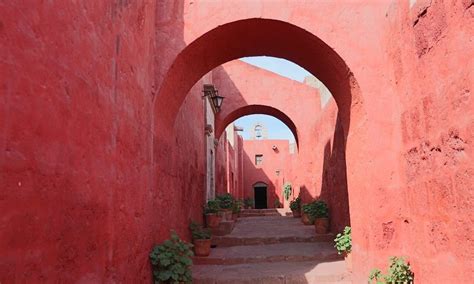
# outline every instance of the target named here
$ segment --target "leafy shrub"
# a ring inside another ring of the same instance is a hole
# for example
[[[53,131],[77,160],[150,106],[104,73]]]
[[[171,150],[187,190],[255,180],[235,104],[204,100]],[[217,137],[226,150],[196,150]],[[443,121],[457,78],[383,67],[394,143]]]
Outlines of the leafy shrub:
[[[228,193],[222,195],[220,195],[216,197],[216,199],[219,203],[220,208],[223,209],[231,209],[234,202],[234,199],[232,195]]]
[[[252,208],[254,205],[254,200],[251,198],[245,198],[244,201],[244,206],[247,208]]]
[[[280,201],[279,199],[275,199],[274,202],[274,206],[275,208],[279,208],[283,207],[283,205]]]
[[[205,215],[206,214],[213,214],[218,212],[220,208],[220,202],[216,200],[209,200],[204,208]]]
[[[240,213],[242,205],[243,202],[240,200],[234,200],[234,202],[232,206],[232,212],[233,214],[237,214]]]
[[[177,283],[181,282],[190,283],[192,282],[192,275],[191,271],[192,259],[193,253],[191,249],[192,245],[180,239],[176,232],[172,231],[170,239],[166,240],[160,245],[155,246],[149,255],[150,260],[153,267],[153,276],[156,283]]]
[[[308,204],[303,205],[302,209],[304,213],[308,215],[310,219],[312,223],[316,218],[327,218],[329,214],[328,208],[326,203],[324,201],[318,200],[319,201],[314,201]]]
[[[413,283],[414,275],[409,264],[405,260],[403,257],[398,257],[394,256],[390,258],[390,264],[387,275],[383,275],[381,271],[376,268],[372,270],[369,276],[369,283],[372,283],[372,279],[376,281],[376,284],[391,283]]]
[[[211,237],[211,232],[209,228],[202,228],[204,227],[200,224],[194,221],[192,221],[189,226],[189,228],[191,231],[193,240],[210,239]]]
[[[288,201],[291,195],[291,192],[292,188],[290,183],[285,183],[283,186],[283,197]]]
[[[351,231],[351,227],[347,226],[346,226],[343,232],[336,235],[335,242],[335,247],[338,251],[339,255],[340,254],[344,252],[349,253],[351,252],[352,244]]]
[[[291,201],[289,206],[292,211],[297,211],[301,209],[301,199],[302,198],[298,197],[296,199]]]

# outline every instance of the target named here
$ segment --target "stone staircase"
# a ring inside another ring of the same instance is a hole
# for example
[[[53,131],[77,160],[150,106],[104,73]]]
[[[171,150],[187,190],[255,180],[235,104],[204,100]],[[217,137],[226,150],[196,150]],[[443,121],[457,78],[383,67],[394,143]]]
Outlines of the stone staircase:
[[[246,210],[245,214],[263,214],[252,217],[239,218],[233,231],[225,236],[215,236],[212,241],[214,246],[209,257],[195,257],[193,268],[193,283],[215,284],[220,283],[307,283],[350,283],[350,275],[346,270],[344,259],[334,249],[332,241],[334,236],[330,234],[324,235],[315,235],[314,226],[304,226],[298,218],[286,217],[284,213],[270,214],[266,211],[261,210],[253,212]]]

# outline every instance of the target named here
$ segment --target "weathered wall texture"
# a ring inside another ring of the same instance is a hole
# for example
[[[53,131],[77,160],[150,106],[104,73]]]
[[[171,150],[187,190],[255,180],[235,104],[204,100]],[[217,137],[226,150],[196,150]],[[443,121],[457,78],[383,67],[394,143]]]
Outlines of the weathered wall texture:
[[[0,228],[0,283],[23,282],[35,283],[48,282],[141,282],[149,279],[147,254],[159,226],[155,218],[162,213],[151,201],[158,195],[152,186],[151,127],[153,63],[150,59],[154,53],[155,1],[115,2],[88,2],[52,1],[40,3],[9,1],[1,1],[0,7],[0,209],[2,213]]]

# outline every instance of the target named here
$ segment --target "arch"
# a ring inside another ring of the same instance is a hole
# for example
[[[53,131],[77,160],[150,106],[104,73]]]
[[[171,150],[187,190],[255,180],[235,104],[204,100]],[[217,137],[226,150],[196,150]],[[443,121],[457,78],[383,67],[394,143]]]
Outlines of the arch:
[[[229,114],[224,118],[222,120],[216,121],[216,138],[219,139],[227,126],[234,121],[239,118],[247,115],[256,114],[264,114],[272,116],[278,119],[284,123],[288,127],[292,133],[298,147],[298,130],[295,124],[290,117],[281,111],[275,108],[269,106],[261,105],[248,105],[235,110]]]
[[[260,182],[255,182],[252,186],[252,187],[256,187],[260,186],[264,187],[262,186],[268,187],[268,184],[264,182],[258,181]]]
[[[174,123],[175,118],[181,105],[192,86],[203,76],[216,67],[226,62],[243,57],[264,55],[284,58],[297,64],[310,72],[326,85],[332,94],[338,106],[343,129],[346,137],[349,131],[351,106],[362,102],[357,83],[350,70],[341,57],[328,45],[316,36],[305,30],[290,23],[277,20],[258,18],[251,18],[225,24],[207,32],[188,45],[176,58],[166,75],[154,103],[155,127],[162,129],[169,129]],[[162,108],[162,103],[166,103],[166,108]]]

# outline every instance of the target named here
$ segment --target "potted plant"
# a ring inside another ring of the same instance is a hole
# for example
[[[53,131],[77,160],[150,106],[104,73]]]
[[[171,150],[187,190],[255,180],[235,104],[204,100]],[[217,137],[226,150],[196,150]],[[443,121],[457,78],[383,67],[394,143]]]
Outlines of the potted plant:
[[[390,265],[387,273],[385,276],[378,268],[372,269],[372,270],[369,276],[368,282],[372,284],[374,279],[376,284],[391,283],[412,284],[414,280],[414,274],[411,270],[409,263],[405,261],[404,257],[398,257],[394,256],[390,258]]]
[[[207,227],[212,228],[216,228],[218,227],[221,220],[221,218],[218,214],[220,208],[219,206],[219,202],[216,200],[209,200],[206,205],[204,209],[204,211],[206,219],[206,223]]]
[[[288,201],[291,195],[292,189],[291,183],[288,183],[288,182],[283,185],[283,196],[286,201]]]
[[[152,250],[149,255],[153,271],[153,276],[155,283],[192,283],[192,274],[191,269],[193,252],[191,251],[192,245],[180,239],[176,232],[172,231],[170,239],[166,240],[160,245],[156,245]]]
[[[302,206],[301,219],[304,225],[311,225],[314,223],[314,219],[312,216],[314,215],[313,210],[314,212],[314,208],[313,203],[309,203],[307,204],[303,204]]]
[[[329,225],[329,212],[327,204],[323,201],[320,200],[313,202],[312,218],[314,218],[315,230],[317,234],[324,234],[328,233]]]
[[[245,198],[244,201],[244,208],[247,209],[252,209],[254,205],[254,200],[251,198]]]
[[[339,255],[340,254],[344,254],[346,265],[349,271],[352,271],[352,258],[351,254],[352,244],[351,231],[351,227],[347,226],[346,226],[342,233],[338,233],[334,241],[335,243],[335,247],[337,250]]]
[[[228,193],[225,194],[216,196],[216,200],[219,202],[219,206],[220,208],[219,213],[224,220],[231,220],[232,218],[232,208],[234,201],[234,199],[232,195]]]
[[[239,215],[241,210],[242,202],[241,200],[234,200],[234,202],[232,208],[232,220],[236,221]]]
[[[294,218],[298,218],[301,217],[301,199],[302,198],[298,197],[297,198],[291,201],[289,206],[292,212]]]
[[[194,252],[196,256],[202,256],[204,257],[209,256],[211,247],[211,233],[210,229],[206,228],[203,228],[202,225],[192,221],[190,225],[189,226],[190,231],[191,229],[193,243],[194,247]]]
[[[280,201],[279,199],[275,199],[274,202],[274,207],[277,208],[282,208],[283,206],[283,205]]]

